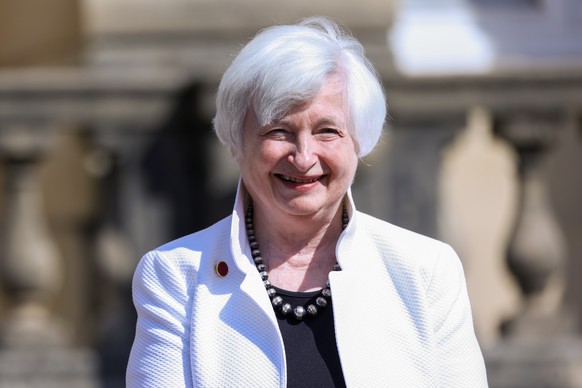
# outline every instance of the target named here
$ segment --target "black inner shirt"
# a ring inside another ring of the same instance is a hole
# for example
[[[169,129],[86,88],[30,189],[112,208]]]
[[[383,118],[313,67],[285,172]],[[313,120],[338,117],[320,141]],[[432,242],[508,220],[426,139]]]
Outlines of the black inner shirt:
[[[284,341],[287,364],[287,387],[291,388],[298,387],[304,388],[309,387],[346,387],[341,367],[336,344],[334,325],[332,304],[330,299],[328,305],[325,309],[319,309],[317,316],[313,317],[306,316],[301,322],[291,316],[285,317],[278,310],[277,315],[279,327]],[[319,295],[319,291],[307,292],[293,292],[276,288],[277,293],[284,299],[284,303],[289,303],[294,306],[300,305],[305,306],[311,303],[315,304],[315,300]]]

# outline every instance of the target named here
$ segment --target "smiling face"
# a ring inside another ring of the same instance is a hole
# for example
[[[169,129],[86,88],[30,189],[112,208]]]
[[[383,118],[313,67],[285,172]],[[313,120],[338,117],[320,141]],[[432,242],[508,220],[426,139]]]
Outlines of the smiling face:
[[[345,109],[343,78],[332,75],[312,101],[293,108],[288,114],[278,121],[263,127],[259,126],[254,112],[249,111],[244,121],[242,148],[237,158],[241,171],[243,181],[255,204],[255,209],[275,217],[282,216],[333,217],[354,178],[358,161],[356,146],[348,128],[348,116]]]

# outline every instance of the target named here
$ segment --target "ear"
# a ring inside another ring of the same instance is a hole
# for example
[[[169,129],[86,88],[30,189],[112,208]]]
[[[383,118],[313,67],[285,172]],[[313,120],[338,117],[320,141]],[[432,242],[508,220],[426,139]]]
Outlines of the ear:
[[[234,161],[240,164],[241,160],[240,152],[239,152],[235,146],[231,145],[229,148],[229,150],[230,154]]]

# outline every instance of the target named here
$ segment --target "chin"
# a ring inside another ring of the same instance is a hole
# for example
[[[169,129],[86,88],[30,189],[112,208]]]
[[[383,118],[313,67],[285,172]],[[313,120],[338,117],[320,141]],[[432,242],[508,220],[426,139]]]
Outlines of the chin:
[[[311,200],[294,200],[286,203],[285,208],[288,209],[289,213],[294,215],[301,216],[306,216],[315,214],[319,212],[324,206],[323,204],[315,202]]]

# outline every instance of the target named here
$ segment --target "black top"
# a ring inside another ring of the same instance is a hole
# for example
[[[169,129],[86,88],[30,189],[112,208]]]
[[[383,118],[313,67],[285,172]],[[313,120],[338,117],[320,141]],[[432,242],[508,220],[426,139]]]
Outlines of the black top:
[[[334,325],[332,304],[330,299],[328,306],[324,309],[320,309],[318,315],[314,317],[305,317],[302,321],[298,321],[292,317],[284,317],[280,312],[276,314],[284,342],[287,365],[287,388],[299,387],[303,388],[314,387],[320,388],[325,387],[346,387],[342,372],[336,344]],[[292,292],[276,288],[278,294],[287,302],[294,306],[299,305],[305,306],[310,303],[314,303],[315,299],[319,296],[319,291],[309,292]]]

